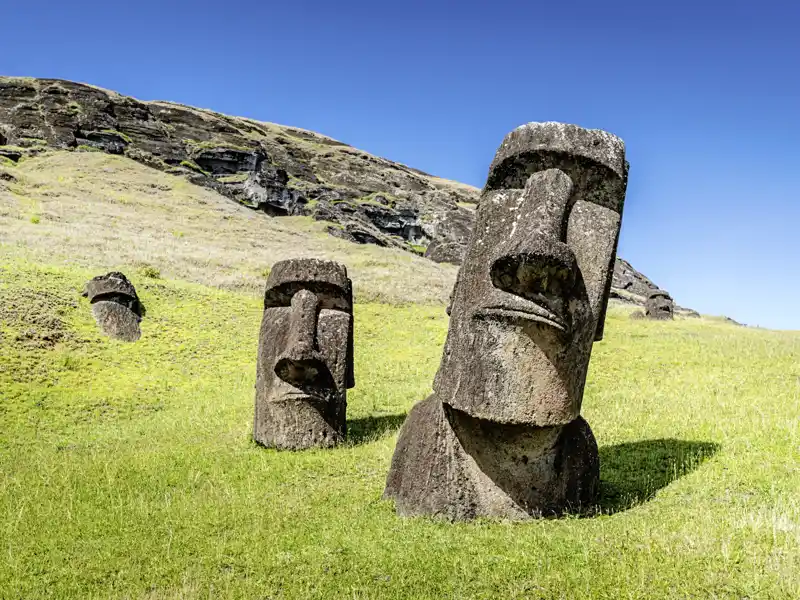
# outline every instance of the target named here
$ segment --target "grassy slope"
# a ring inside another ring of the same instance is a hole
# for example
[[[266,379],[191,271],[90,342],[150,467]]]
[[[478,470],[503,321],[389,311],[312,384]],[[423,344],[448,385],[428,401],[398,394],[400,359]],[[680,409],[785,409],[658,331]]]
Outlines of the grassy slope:
[[[60,261],[89,267],[132,269],[150,264],[164,275],[227,289],[239,289],[255,295],[261,292],[265,269],[278,260],[295,256],[313,256],[343,261],[348,265],[358,299],[397,303],[412,301],[430,303],[446,301],[455,279],[456,266],[441,265],[399,250],[389,250],[370,245],[356,245],[325,234],[326,225],[304,217],[275,219],[233,203],[213,191],[187,183],[183,178],[162,173],[125,158],[94,152],[55,152],[9,167],[0,165],[0,243],[15,247],[16,255],[23,254],[34,260]],[[3,174],[16,180],[3,180]]]
[[[149,261],[177,279],[134,278],[148,311],[140,343],[124,344],[99,336],[80,289],[85,281],[127,250],[128,226],[119,228],[95,257],[87,250],[73,266],[64,263],[60,249],[47,257],[43,240],[78,250],[84,246],[65,239],[74,225],[44,229],[48,236],[23,238],[7,224],[23,224],[3,195],[2,236],[19,241],[0,248],[0,598],[309,598],[579,598],[792,598],[800,596],[800,335],[741,328],[705,319],[658,323],[630,321],[621,309],[611,310],[605,340],[595,346],[583,410],[601,445],[603,515],[516,523],[451,524],[396,518],[390,503],[379,500],[401,416],[429,391],[447,324],[442,305],[359,303],[356,314],[356,387],[349,395],[350,444],[332,451],[281,453],[259,449],[250,440],[259,301],[250,288],[222,289],[160,250]],[[364,275],[362,288],[380,297],[380,281]],[[94,212],[117,210],[97,193]],[[188,242],[221,244],[187,235]]]

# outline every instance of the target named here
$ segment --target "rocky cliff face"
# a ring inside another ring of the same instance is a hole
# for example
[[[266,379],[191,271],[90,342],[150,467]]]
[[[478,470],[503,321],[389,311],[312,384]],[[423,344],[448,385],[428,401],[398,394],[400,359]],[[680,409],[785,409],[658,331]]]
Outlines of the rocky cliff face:
[[[208,186],[239,202],[274,215],[308,215],[331,223],[330,233],[356,242],[400,247],[422,253],[433,240],[459,245],[469,232],[472,216],[468,205],[475,202],[479,191],[470,186],[440,179],[398,163],[379,158],[322,135],[300,129],[234,117],[167,102],[144,102],[91,86],[59,80],[0,77],[0,155],[12,160],[47,147],[66,149],[95,149],[115,154],[122,154],[156,168],[187,176],[193,183]]]
[[[459,263],[469,235],[480,189],[435,177],[420,171],[367,153],[320,134],[296,128],[266,123],[168,102],[146,102],[95,87],[62,80],[0,77],[0,160],[18,161],[24,156],[54,149],[105,152],[124,155],[152,167],[187,177],[192,183],[209,187],[238,202],[273,215],[307,215],[330,223],[328,233],[354,242],[399,247],[424,255],[436,261]],[[614,276],[614,294],[620,299],[641,303],[653,284],[624,261],[618,260]]]

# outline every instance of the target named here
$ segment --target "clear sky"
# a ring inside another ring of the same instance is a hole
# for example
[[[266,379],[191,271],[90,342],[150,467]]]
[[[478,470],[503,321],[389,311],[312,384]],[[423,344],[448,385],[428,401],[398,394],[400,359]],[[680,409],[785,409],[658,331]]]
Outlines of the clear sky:
[[[797,2],[717,0],[654,2],[627,0],[555,2],[519,1],[257,1],[83,0],[32,2],[0,0],[3,28],[0,74],[81,80],[145,100],[162,99],[319,131],[365,150],[444,177],[482,186],[493,154],[506,133],[524,122],[557,120],[610,131],[625,139],[631,168],[619,253],[680,303],[709,314],[725,314],[748,324],[800,330],[800,7]]]

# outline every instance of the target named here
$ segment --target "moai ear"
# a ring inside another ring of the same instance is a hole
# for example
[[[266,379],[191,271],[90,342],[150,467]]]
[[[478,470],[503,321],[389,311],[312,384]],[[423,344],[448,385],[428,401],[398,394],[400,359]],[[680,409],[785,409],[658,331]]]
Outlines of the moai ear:
[[[354,364],[354,317],[351,311],[350,317],[347,346],[347,364],[346,369],[345,384],[348,389],[355,387]],[[353,305],[353,300],[352,283],[348,278],[347,283],[347,299],[351,308]]]

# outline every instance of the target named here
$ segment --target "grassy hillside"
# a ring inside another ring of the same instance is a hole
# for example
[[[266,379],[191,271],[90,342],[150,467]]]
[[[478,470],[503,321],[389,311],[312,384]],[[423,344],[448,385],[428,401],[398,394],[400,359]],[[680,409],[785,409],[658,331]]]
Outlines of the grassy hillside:
[[[147,171],[122,159],[88,153],[45,157],[3,169],[17,180],[0,183],[0,343],[0,598],[797,598],[800,589],[800,334],[742,328],[707,319],[660,323],[630,320],[622,307],[610,310],[605,340],[595,345],[583,410],[600,443],[602,496],[595,516],[510,523],[483,521],[455,524],[395,517],[392,504],[380,499],[399,424],[410,407],[428,393],[448,324],[441,300],[448,295],[453,273],[405,254],[341,243],[318,234],[315,223],[262,218],[163,174]],[[284,453],[257,448],[250,440],[262,274],[272,260],[297,252],[316,253],[347,261],[356,279],[361,300],[356,307],[356,388],[348,395],[349,444],[334,450]],[[87,279],[111,266],[128,269],[147,308],[141,341],[128,345],[100,336],[80,290]]]
[[[0,243],[29,258],[97,268],[154,268],[164,275],[226,289],[235,289],[260,294],[265,270],[277,260],[297,256],[313,256],[346,262],[353,280],[358,301],[443,303],[448,298],[458,269],[451,265],[438,264],[403,251],[349,243],[324,233],[328,224],[313,221],[310,217],[272,218],[239,205],[210,190],[189,183],[183,178],[151,169],[126,158],[95,152],[54,152],[20,162],[18,166],[0,164]]]

